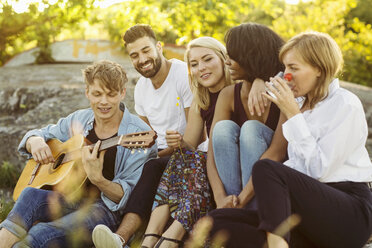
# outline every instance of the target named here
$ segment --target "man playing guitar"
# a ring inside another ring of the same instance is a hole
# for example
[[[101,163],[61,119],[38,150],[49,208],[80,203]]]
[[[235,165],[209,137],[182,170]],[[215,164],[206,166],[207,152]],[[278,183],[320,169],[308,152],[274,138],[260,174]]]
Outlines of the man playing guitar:
[[[157,155],[157,148],[155,144],[146,152],[134,152],[121,146],[113,146],[105,151],[99,152],[101,143],[114,136],[152,130],[149,126],[137,116],[131,114],[121,102],[125,97],[127,77],[125,71],[119,64],[107,61],[101,61],[86,68],[83,72],[86,84],[86,96],[90,103],[90,108],[76,111],[68,116],[59,120],[57,124],[47,126],[43,128],[29,131],[22,140],[19,146],[19,151],[33,159],[39,165],[43,166],[55,162],[56,158],[47,143],[50,139],[57,139],[64,142],[79,134],[95,145],[83,146],[78,152],[81,156],[78,162],[86,173],[88,190],[83,193],[83,197],[73,202],[66,196],[58,192],[30,187],[26,187],[21,193],[9,215],[0,225],[0,247],[87,247],[92,246],[91,233],[97,224],[104,224],[114,230],[118,227],[121,220],[122,211],[129,197],[141,174],[144,163]],[[74,172],[67,176],[74,179]]]

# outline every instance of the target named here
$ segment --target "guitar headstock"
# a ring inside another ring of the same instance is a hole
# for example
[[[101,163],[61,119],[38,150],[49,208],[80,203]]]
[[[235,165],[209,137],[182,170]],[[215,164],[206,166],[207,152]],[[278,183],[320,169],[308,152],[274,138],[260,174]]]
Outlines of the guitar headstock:
[[[149,131],[133,133],[125,135],[120,136],[118,143],[118,145],[120,145],[129,149],[141,149],[148,148],[154,145],[156,140],[157,136],[156,132],[152,130]]]

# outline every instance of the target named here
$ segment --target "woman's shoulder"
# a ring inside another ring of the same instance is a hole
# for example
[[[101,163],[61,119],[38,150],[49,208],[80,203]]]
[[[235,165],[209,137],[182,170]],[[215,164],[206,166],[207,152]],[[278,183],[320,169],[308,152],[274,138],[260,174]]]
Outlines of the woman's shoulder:
[[[333,98],[333,104],[336,104],[340,106],[349,106],[355,108],[359,108],[363,109],[363,107],[361,101],[357,95],[346,89],[340,87],[333,95],[332,100]]]
[[[219,98],[225,98],[232,97],[234,94],[235,88],[235,84],[227,86],[226,87],[222,89],[219,95]]]

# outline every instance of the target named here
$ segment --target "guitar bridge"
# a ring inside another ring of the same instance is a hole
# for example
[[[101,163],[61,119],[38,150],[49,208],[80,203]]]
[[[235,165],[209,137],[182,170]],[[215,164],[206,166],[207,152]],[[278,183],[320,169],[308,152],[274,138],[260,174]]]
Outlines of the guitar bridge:
[[[37,163],[31,175],[30,182],[29,180],[28,185],[31,185],[35,178],[38,170],[39,170],[40,164],[41,163]]]

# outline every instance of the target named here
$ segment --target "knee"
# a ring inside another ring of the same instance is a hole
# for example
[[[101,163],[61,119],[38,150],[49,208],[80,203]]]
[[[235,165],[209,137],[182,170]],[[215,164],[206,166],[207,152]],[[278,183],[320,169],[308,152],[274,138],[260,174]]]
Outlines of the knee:
[[[33,247],[65,247],[60,245],[61,239],[65,241],[62,237],[66,236],[65,235],[63,231],[59,229],[58,229],[49,223],[45,223],[41,222],[32,227],[29,231],[28,235],[26,239],[31,245]]]
[[[229,140],[233,140],[236,142],[240,132],[240,127],[234,121],[228,120],[221,120],[223,121],[218,121],[215,125],[213,129],[213,135],[212,137],[213,143],[218,143],[223,142]]]
[[[46,191],[41,189],[30,187],[26,187],[21,193],[19,197],[18,201],[23,201],[23,199],[29,201],[29,199],[33,199],[33,201],[37,200],[38,199],[43,198],[45,194],[44,191]]]
[[[20,195],[20,199],[22,197],[24,197],[24,195],[32,195],[37,193],[34,193],[39,191],[41,190],[31,187],[27,187],[25,188],[24,188]]]
[[[242,125],[241,130],[241,139],[252,139],[263,138],[262,135],[263,137],[262,131],[266,128],[265,124],[262,123],[256,120],[248,120]]]

